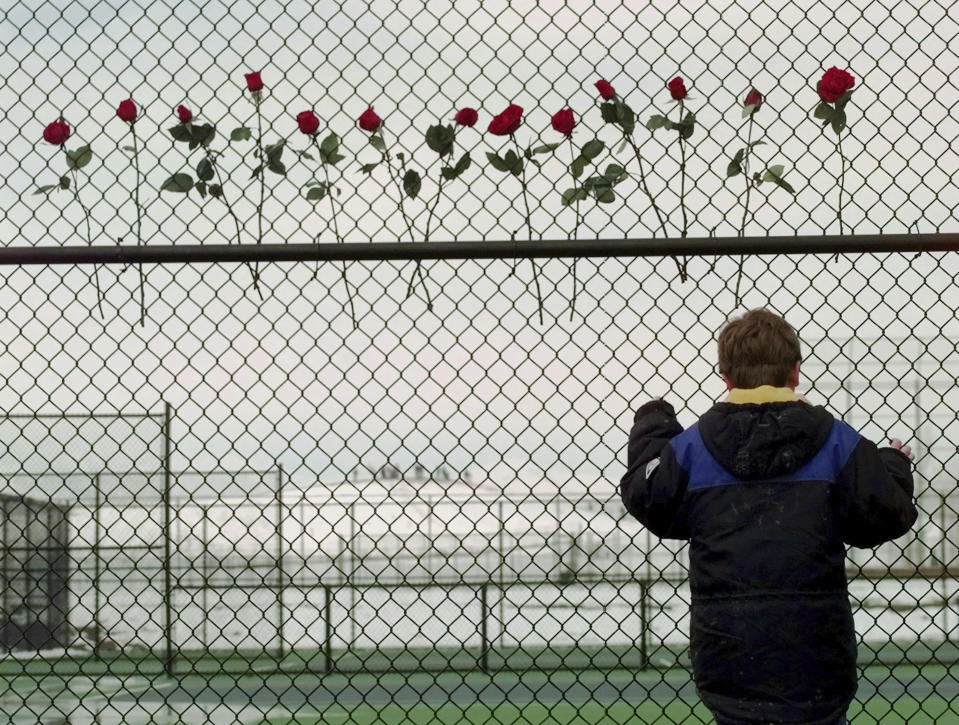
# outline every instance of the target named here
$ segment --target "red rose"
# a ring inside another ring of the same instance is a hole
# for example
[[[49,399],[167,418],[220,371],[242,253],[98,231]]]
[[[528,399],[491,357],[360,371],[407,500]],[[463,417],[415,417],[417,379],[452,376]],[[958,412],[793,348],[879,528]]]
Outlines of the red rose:
[[[673,99],[677,101],[681,101],[687,97],[687,90],[684,84],[684,80],[680,77],[674,77],[667,85]]]
[[[305,134],[316,134],[320,126],[320,122],[318,118],[311,109],[298,114],[296,118],[300,131]]]
[[[359,118],[358,122],[360,128],[371,133],[376,131],[379,127],[382,121],[382,119],[374,112],[373,107],[369,107]]]
[[[595,85],[601,96],[605,100],[610,100],[615,96],[615,92],[611,84],[605,80],[598,80]]]
[[[488,128],[489,132],[495,135],[511,135],[521,126],[523,110],[520,106],[511,103],[503,112],[493,118]]]
[[[457,112],[454,118],[455,123],[461,126],[470,127],[474,126],[478,119],[478,114],[476,110],[471,108],[463,108]]]
[[[249,91],[254,92],[262,90],[264,86],[263,82],[261,78],[260,72],[255,72],[251,73],[245,74],[246,83]]]
[[[761,104],[763,100],[763,97],[761,93],[755,89],[752,89],[747,95],[744,102],[744,105],[748,106],[752,105],[758,108]]]
[[[552,116],[551,122],[553,129],[563,134],[568,138],[571,137],[572,132],[575,125],[574,115],[571,109],[563,109]]]
[[[63,145],[69,137],[71,132],[69,127],[62,119],[49,124],[44,130],[43,135],[44,140],[55,145]]]
[[[131,99],[127,99],[119,104],[117,111],[117,116],[122,120],[129,123],[135,122],[137,117],[137,109],[135,104]]]
[[[832,103],[836,101],[854,86],[855,82],[853,76],[844,70],[833,67],[825,72],[819,84],[818,90],[821,97],[824,101]]]
[[[193,116],[192,112],[182,104],[175,110],[181,123],[185,124],[190,122],[192,120]]]

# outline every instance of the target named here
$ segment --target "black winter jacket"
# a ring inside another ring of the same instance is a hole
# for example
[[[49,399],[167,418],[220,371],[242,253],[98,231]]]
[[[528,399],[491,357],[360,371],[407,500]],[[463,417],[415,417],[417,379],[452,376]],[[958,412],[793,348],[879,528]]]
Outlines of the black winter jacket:
[[[823,408],[796,401],[755,404],[716,403],[693,427],[683,431],[670,404],[656,399],[637,410],[628,445],[627,471],[619,487],[626,509],[658,537],[690,540],[690,654],[694,679],[701,698],[714,714],[724,719],[758,723],[826,723],[845,713],[857,689],[856,642],[845,573],[843,544],[870,548],[905,534],[917,519],[910,460],[895,448],[878,448]]]

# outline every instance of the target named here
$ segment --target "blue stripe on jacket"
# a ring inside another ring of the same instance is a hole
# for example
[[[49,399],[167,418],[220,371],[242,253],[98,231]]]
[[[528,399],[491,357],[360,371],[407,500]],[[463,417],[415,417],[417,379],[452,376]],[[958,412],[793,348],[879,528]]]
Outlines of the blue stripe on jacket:
[[[745,482],[722,467],[705,446],[697,424],[687,429],[672,439],[669,444],[673,449],[678,463],[689,476],[688,491]],[[837,420],[833,425],[827,440],[811,460],[790,474],[760,480],[768,482],[824,481],[834,482],[860,439],[860,434],[844,422]]]

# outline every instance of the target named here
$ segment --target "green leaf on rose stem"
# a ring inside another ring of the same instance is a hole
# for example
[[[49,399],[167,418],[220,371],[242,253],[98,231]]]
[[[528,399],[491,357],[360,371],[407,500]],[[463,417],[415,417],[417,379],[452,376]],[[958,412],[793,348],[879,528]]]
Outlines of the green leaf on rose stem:
[[[194,183],[193,179],[189,174],[179,173],[171,176],[162,183],[160,189],[180,193],[187,193],[193,187]]]
[[[523,154],[524,158],[528,159],[528,160],[532,158],[532,149],[531,147],[527,147],[524,152]]]
[[[89,144],[72,151],[67,150],[66,153],[68,168],[72,170],[81,168],[88,164],[92,159],[93,155]]]
[[[301,158],[309,159],[310,161],[316,160],[311,153],[305,150],[294,149],[293,151]]]
[[[837,110],[831,120],[832,128],[837,135],[842,133],[846,126],[846,114],[844,110]]]
[[[681,123],[673,125],[679,132],[681,137],[685,139],[689,139],[693,133],[695,125],[695,114],[692,112],[688,112],[686,116]]]
[[[834,112],[832,107],[824,101],[821,101],[816,107],[814,111],[814,117],[821,120],[828,122],[831,118]]]
[[[842,95],[835,103],[837,110],[843,110],[851,98],[853,90],[849,90]]]
[[[263,167],[262,163],[256,167],[254,169],[251,175],[251,179],[257,178],[260,174],[262,171]]]
[[[459,160],[456,165],[455,169],[459,175],[464,172],[471,166],[471,160],[470,153],[466,152]]]
[[[306,200],[318,201],[324,198],[327,193],[327,189],[325,185],[321,184],[321,185],[308,190],[306,194]]]
[[[500,157],[496,154],[488,151],[486,154],[491,166],[495,169],[503,172],[507,172],[510,170],[510,166]]]
[[[629,106],[623,102],[618,101],[616,104],[617,121],[627,135],[633,132],[635,125],[635,114]]]
[[[174,141],[183,142],[189,142],[191,139],[191,132],[187,125],[180,124],[168,129],[168,131]]]
[[[324,183],[320,181],[315,179],[311,179],[306,183],[304,188],[308,188],[312,186],[316,186],[321,185]]]
[[[613,164],[609,164],[604,171],[604,176],[612,185],[616,185],[625,179],[628,175],[623,167]]]
[[[742,118],[746,118],[750,116],[755,112],[759,105],[760,104],[748,104],[744,105],[742,113]]]
[[[247,127],[238,127],[231,132],[230,139],[232,141],[241,141],[250,140],[252,137],[252,130]]]
[[[68,176],[65,175],[60,177],[59,182],[59,188],[66,190],[70,190],[71,181]]]
[[[52,190],[59,187],[56,185],[45,185],[37,188],[33,193],[35,195],[43,194],[44,193],[48,193]]]
[[[266,146],[264,150],[267,156],[268,164],[279,163],[286,143],[286,139],[281,139],[273,144]]]
[[[616,150],[616,153],[620,153],[625,149],[629,142],[629,138],[624,138]]]
[[[403,188],[409,198],[416,198],[416,197],[421,189],[422,183],[420,175],[416,170],[410,169],[405,174],[403,180]]]
[[[206,182],[198,181],[195,186],[200,194],[201,198],[205,198],[207,191],[207,186]]]
[[[382,136],[378,133],[374,133],[370,138],[369,142],[373,147],[382,152],[385,152],[386,147],[385,142]]]
[[[570,164],[570,169],[571,173],[574,178],[579,178],[584,172],[587,161],[583,156],[579,156]]]
[[[646,123],[646,128],[652,131],[664,127],[671,127],[672,123],[664,116],[657,114],[649,118]]]
[[[594,194],[598,203],[610,203],[614,202],[616,198],[615,193],[612,188],[606,187],[602,187],[595,190]]]
[[[441,168],[441,175],[443,179],[447,180],[451,180],[455,179],[458,175],[454,168],[446,166]]]
[[[398,152],[396,155],[397,159],[402,162],[405,160],[405,153],[403,152]]]
[[[767,142],[761,140],[750,142],[749,147],[752,148],[759,145],[766,145]]]
[[[618,121],[615,102],[605,102],[600,105],[601,114],[603,121],[607,123],[617,123]]]
[[[505,155],[504,160],[508,171],[518,177],[522,172],[523,168],[523,159],[513,151],[509,150]]]
[[[532,150],[532,154],[541,154],[548,153],[552,152],[560,146],[562,142],[558,142],[556,143],[551,143],[542,145],[537,147]]]
[[[278,175],[285,175],[286,171],[285,164],[281,161],[278,160],[274,161],[270,161],[267,167],[269,171],[270,171]]]
[[[323,158],[337,151],[339,144],[339,139],[335,133],[331,133],[323,139],[319,146],[322,159]]]
[[[727,167],[726,174],[727,178],[731,178],[736,176],[742,173],[742,169],[741,164],[735,161],[731,161]]]
[[[369,163],[361,165],[360,170],[364,173],[371,174],[374,169],[379,165],[379,162],[372,162],[374,163]]]
[[[571,205],[578,201],[587,199],[588,195],[585,189],[578,187],[573,187],[567,189],[562,192],[562,206],[566,207]]]
[[[425,139],[428,147],[437,153],[441,156],[449,155],[453,151],[454,135],[453,125],[436,124],[429,127],[426,132]]]
[[[733,159],[736,164],[740,164],[743,160],[745,155],[746,149],[745,148],[738,150]]]
[[[338,153],[334,153],[329,156],[328,161],[330,164],[335,166],[337,163],[345,158],[345,156]]]
[[[768,167],[764,176],[763,181],[773,181],[782,177],[784,170],[784,165],[779,164]]]
[[[135,147],[134,147],[130,145],[125,145],[122,147],[124,151],[134,152],[136,151]]]
[[[215,138],[215,127],[211,124],[207,123],[200,125],[192,125],[191,140],[191,146],[194,144],[206,146]]]
[[[196,170],[198,179],[205,181],[213,180],[215,174],[213,166],[208,159],[204,158],[197,165]]]
[[[781,187],[788,192],[794,195],[796,193],[794,189],[790,184],[780,177],[774,180],[777,186]]]
[[[582,148],[580,155],[587,161],[593,160],[594,159],[601,154],[605,147],[604,141],[594,139],[587,142]]]

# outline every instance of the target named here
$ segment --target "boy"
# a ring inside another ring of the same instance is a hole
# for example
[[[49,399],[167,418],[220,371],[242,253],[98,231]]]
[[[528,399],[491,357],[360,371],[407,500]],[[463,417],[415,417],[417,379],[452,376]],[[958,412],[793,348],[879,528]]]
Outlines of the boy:
[[[626,509],[658,537],[690,540],[689,580],[691,593],[690,655],[697,691],[720,725],[787,723],[813,725],[841,725],[856,690],[856,641],[845,573],[843,544],[870,548],[905,534],[918,517],[912,498],[911,449],[895,439],[881,450],[821,407],[814,407],[797,393],[801,355],[798,336],[784,319],[760,308],[728,323],[718,336],[719,370],[729,390],[727,401],[716,404],[692,427],[683,431],[670,404],[656,399],[638,409],[628,444],[628,469],[619,486]]]

